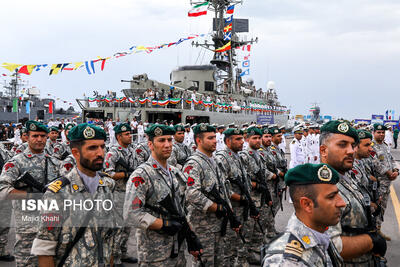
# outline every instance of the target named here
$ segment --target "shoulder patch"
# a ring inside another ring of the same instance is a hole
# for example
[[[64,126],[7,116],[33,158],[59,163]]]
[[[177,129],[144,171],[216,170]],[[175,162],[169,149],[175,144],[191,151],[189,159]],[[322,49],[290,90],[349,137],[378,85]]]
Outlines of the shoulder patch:
[[[11,168],[15,167],[14,163],[10,162],[9,162],[5,164],[4,167],[4,171],[6,171]]]
[[[136,149],[136,153],[140,154],[142,151],[142,149]]]
[[[185,173],[190,174],[190,172],[193,168],[194,167],[190,165],[186,167],[183,172]]]
[[[57,193],[61,188],[69,184],[70,184],[70,180],[67,179],[63,177],[54,181],[48,185],[47,189],[53,192],[53,193]]]
[[[286,258],[293,258],[299,260],[301,260],[301,257],[304,250],[304,248],[301,242],[292,234],[290,234],[289,238],[284,251],[283,257]]]
[[[137,176],[137,177],[132,178],[132,183],[136,186],[134,187],[138,187],[140,184],[144,184],[145,180],[141,177]]]
[[[111,175],[109,173],[102,171],[101,171],[97,173],[101,176],[99,177],[105,177],[113,179]]]

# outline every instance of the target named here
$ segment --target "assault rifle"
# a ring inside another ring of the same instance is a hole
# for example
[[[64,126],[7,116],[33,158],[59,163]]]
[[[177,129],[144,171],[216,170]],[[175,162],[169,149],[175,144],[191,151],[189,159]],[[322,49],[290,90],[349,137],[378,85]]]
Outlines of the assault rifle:
[[[62,161],[66,159],[66,158],[70,153],[67,151],[66,151],[60,156],[60,160]]]
[[[30,188],[34,189],[41,193],[44,193],[47,189],[47,187],[33,178],[27,170],[26,172],[21,175],[15,182],[15,185],[19,185],[17,184],[22,183],[26,184],[26,186],[21,186],[17,188],[16,186],[16,189],[26,189],[27,187]]]
[[[116,163],[121,166],[121,167],[125,169],[126,174],[126,178],[124,179],[128,179],[130,175],[134,170],[130,168],[130,167],[122,158],[121,156],[118,161]]]

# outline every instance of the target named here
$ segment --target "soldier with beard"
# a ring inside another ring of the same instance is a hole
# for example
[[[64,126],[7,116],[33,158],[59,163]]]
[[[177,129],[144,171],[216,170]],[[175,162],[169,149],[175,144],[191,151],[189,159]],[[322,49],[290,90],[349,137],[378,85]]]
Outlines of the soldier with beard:
[[[48,154],[51,155],[53,154],[55,146],[57,143],[57,139],[59,134],[59,130],[58,127],[52,126],[50,129],[47,140],[45,149]]]
[[[321,127],[320,148],[321,162],[328,164],[340,173],[340,181],[337,185],[341,196],[346,203],[346,207],[343,209],[341,219],[339,223],[328,230],[333,242],[334,242],[344,260],[346,266],[375,266],[374,263],[379,263],[384,260],[384,256],[386,252],[386,240],[377,233],[376,225],[372,219],[370,205],[370,197],[358,184],[353,172],[349,171],[353,168],[354,155],[355,149],[359,141],[359,137],[355,129],[350,126],[348,122],[342,121],[330,121]]]
[[[174,138],[174,142],[172,151],[171,155],[168,160],[168,163],[172,166],[174,166],[181,170],[186,161],[189,157],[191,155],[191,151],[189,147],[187,147],[184,143],[185,134],[185,130],[183,126],[179,124],[178,124],[174,126],[175,131]]]
[[[69,132],[68,137],[70,141],[71,151],[76,161],[76,166],[64,177],[58,179],[51,183],[42,199],[51,203],[56,202],[59,210],[42,210],[41,216],[48,219],[41,222],[39,230],[33,243],[31,253],[38,256],[40,267],[69,266],[112,266],[112,255],[114,243],[114,237],[117,221],[114,197],[115,182],[109,177],[101,177],[99,172],[103,167],[104,154],[106,135],[102,128],[85,123],[73,127]],[[88,204],[79,206],[67,205],[67,200],[76,203],[93,203],[92,207]]]

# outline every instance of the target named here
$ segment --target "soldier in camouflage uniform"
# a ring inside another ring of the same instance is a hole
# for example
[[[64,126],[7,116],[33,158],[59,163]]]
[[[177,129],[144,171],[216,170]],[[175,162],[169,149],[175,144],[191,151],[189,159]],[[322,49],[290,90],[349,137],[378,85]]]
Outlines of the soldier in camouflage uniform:
[[[4,165],[2,173],[0,177],[0,199],[27,199],[38,198],[43,191],[44,186],[59,176],[58,172],[59,162],[45,153],[44,150],[48,131],[46,126],[35,121],[29,121],[25,124],[28,130],[28,148],[22,153],[15,156]],[[38,225],[37,221],[24,220],[24,217],[33,219],[39,215],[39,211],[29,211],[23,210],[21,201],[14,201],[13,205],[16,224],[16,242],[14,248],[14,253],[16,260],[17,266],[37,266],[37,257],[30,254],[30,249],[34,238],[38,230]],[[33,180],[39,183],[41,188],[35,188],[26,182],[22,182],[20,179],[25,177],[26,173],[30,174]]]
[[[228,187],[229,183],[223,176],[222,172],[218,166],[213,155],[216,148],[216,141],[215,128],[209,125],[201,123],[194,128],[194,139],[198,148],[194,154],[189,158],[184,167],[184,174],[187,181],[186,194],[186,199],[189,221],[204,247],[203,261],[206,266],[222,266],[224,257],[223,252],[224,243],[223,238],[226,232],[226,218],[228,218],[228,208],[230,216],[229,220],[231,229],[232,227],[237,233],[242,225],[232,213],[232,209],[230,203],[231,193]]]
[[[303,164],[289,170],[285,177],[285,181],[289,188],[291,198],[293,201],[295,212],[291,217],[288,222],[285,233],[276,240],[266,246],[263,250],[265,255],[262,267],[267,267],[290,266],[331,267],[342,266],[342,260],[337,249],[326,232],[326,227],[338,224],[340,217],[340,209],[344,207],[345,203],[338,193],[336,185],[339,180],[339,174],[332,168],[325,164]]]
[[[374,262],[384,261],[384,256],[386,252],[386,240],[378,234],[370,206],[371,200],[369,194],[361,187],[357,184],[357,179],[352,171],[354,156],[354,148],[359,141],[358,132],[346,122],[342,121],[330,121],[321,128],[321,141],[320,148],[321,162],[328,164],[340,173],[340,181],[337,185],[341,196],[347,205],[342,211],[342,216],[339,223],[328,230],[332,239],[345,261],[345,266],[373,266]],[[374,254],[380,255],[374,258]]]
[[[189,231],[186,236],[189,252],[196,257],[200,253],[201,246],[198,240],[187,226],[183,204],[183,174],[177,168],[168,165],[167,160],[171,153],[172,149],[172,136],[175,132],[173,128],[165,125],[155,124],[149,128],[146,132],[149,138],[149,146],[152,153],[149,159],[134,171],[128,181],[124,209],[124,219],[128,222],[130,226],[137,228],[136,233],[139,262],[139,266],[186,266],[186,262],[184,254],[184,245],[183,240],[178,239],[183,231]],[[198,245],[193,247],[193,242]]]
[[[174,128],[176,132],[174,136],[174,141],[172,153],[169,159],[168,160],[168,164],[172,166],[174,166],[181,170],[187,159],[191,154],[191,150],[183,143],[185,135],[184,137],[185,130],[183,126],[179,124],[174,126]]]
[[[254,203],[252,199],[248,200],[247,196],[250,196],[251,188],[251,182],[246,173],[246,167],[243,163],[239,153],[242,149],[243,145],[243,131],[235,128],[230,128],[223,132],[224,136],[225,148],[216,153],[216,160],[218,165],[223,172],[224,176],[230,183],[232,192],[231,199],[232,207],[235,213],[240,219],[243,222],[242,233],[247,240],[245,246],[243,243],[233,230],[228,230],[225,240],[224,253],[224,266],[248,266],[247,259],[249,256],[247,247],[251,237],[251,231],[250,233],[251,223],[248,219],[250,211],[250,217],[258,218],[259,212],[255,205],[249,206],[250,202]]]
[[[58,127],[52,126],[54,127],[50,127],[45,149],[47,154],[51,155],[54,153],[54,149],[57,143],[57,139],[59,134],[59,130]]]
[[[52,202],[56,202],[60,210],[42,210],[41,216],[51,218],[55,221],[43,221],[33,242],[31,253],[38,256],[40,267],[55,266],[110,266],[112,259],[112,251],[114,244],[115,227],[118,223],[113,197],[114,193],[115,183],[110,177],[100,177],[99,172],[103,167],[106,133],[99,127],[84,123],[72,128],[69,133],[69,137],[72,152],[77,161],[77,165],[64,177],[58,179],[49,185],[43,199]],[[66,200],[76,203],[94,203],[92,206],[83,204],[84,208],[67,204]]]
[[[259,255],[261,246],[266,237],[263,232],[268,229],[269,222],[272,206],[272,200],[270,192],[268,188],[267,183],[275,174],[268,170],[262,161],[259,149],[260,150],[262,133],[260,129],[253,127],[251,127],[246,130],[247,134],[247,140],[249,147],[240,153],[241,157],[243,158],[244,164],[247,168],[247,174],[250,179],[252,188],[251,192],[251,196],[260,212],[259,223],[251,222],[249,231],[251,235],[249,245],[249,253],[251,253],[251,258],[249,258],[249,263],[256,263],[260,264],[260,255]]]
[[[146,140],[137,145],[134,150],[135,156],[136,166],[140,166],[143,163],[147,161],[151,154],[151,152],[148,146],[146,138],[143,138]]]
[[[126,189],[126,184],[130,175],[134,171],[135,167],[134,151],[131,149],[130,144],[132,143],[131,128],[128,123],[121,123],[114,127],[114,130],[117,142],[106,154],[104,165],[105,172],[109,174],[115,181],[116,185],[115,192],[117,192],[115,199],[118,211],[122,219],[123,208]],[[116,237],[116,244],[115,248],[116,252],[114,255],[114,261],[117,265],[121,261],[131,263],[136,263],[137,259],[128,256],[127,253],[128,250],[127,243],[130,233],[131,227],[123,227],[120,232]]]
[[[14,154],[12,156],[19,154],[26,150],[26,149],[28,146],[27,139],[28,141],[28,132],[26,128],[22,128],[21,131],[21,138],[22,144],[21,144],[13,149]]]
[[[65,129],[65,133],[67,140],[67,141],[61,143],[57,143],[54,147],[53,156],[58,159],[62,161],[65,160],[66,157],[71,154],[70,142],[68,138],[68,134],[70,130],[74,127],[74,124],[70,123],[66,125]]]
[[[372,145],[373,151],[373,155],[377,155],[376,156],[380,163],[382,168],[381,172],[385,174],[377,177],[379,181],[379,194],[382,198],[381,200],[382,214],[382,218],[387,207],[387,203],[390,192],[390,186],[392,181],[396,179],[399,174],[399,171],[396,167],[394,159],[391,153],[388,145],[384,142],[386,126],[379,124],[374,124],[373,139]],[[379,227],[380,225],[382,221],[379,221]]]

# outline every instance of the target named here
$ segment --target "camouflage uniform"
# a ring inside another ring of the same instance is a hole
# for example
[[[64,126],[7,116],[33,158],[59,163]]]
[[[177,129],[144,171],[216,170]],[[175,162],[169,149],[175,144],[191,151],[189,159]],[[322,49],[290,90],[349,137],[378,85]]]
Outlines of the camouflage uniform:
[[[147,162],[143,164],[133,172],[128,181],[124,207],[124,220],[131,226],[136,228],[136,232],[139,266],[186,266],[183,247],[181,246],[177,257],[171,258],[170,256],[177,239],[177,235],[170,236],[160,231],[149,230],[148,227],[154,223],[157,218],[170,220],[155,210],[164,210],[159,203],[169,195],[175,203],[176,208],[180,209],[179,213],[183,213],[182,196],[183,191],[180,187],[181,183],[179,181],[183,180],[182,173],[176,168],[168,165],[166,170],[151,156]]]
[[[240,153],[243,160],[247,169],[248,176],[252,182],[267,184],[267,181],[271,180],[271,179],[274,174],[268,170],[262,162],[260,153],[263,153],[260,151],[254,150],[249,147],[248,149]],[[257,191],[253,189],[251,192],[251,196],[256,205],[260,212],[259,222],[264,232],[269,228],[268,225],[270,224],[271,212],[271,206],[264,202],[268,199],[263,200],[264,203],[261,203],[262,193]],[[251,236],[249,244],[249,253],[254,253],[259,254],[262,244],[266,238],[262,233],[259,226],[255,221],[251,221],[250,230]],[[267,188],[269,196],[272,196],[268,188]],[[275,236],[275,232],[270,234],[271,236]],[[258,180],[262,178],[262,181]]]
[[[146,141],[137,145],[135,149],[135,158],[137,165],[138,166],[147,161],[151,154],[151,152]]]
[[[172,152],[170,157],[168,160],[168,164],[172,166],[174,166],[181,170],[187,159],[192,153],[189,147],[187,146],[182,142],[183,143],[174,142]]]
[[[0,199],[6,199],[7,195],[15,188],[23,188],[29,192],[38,192],[30,187],[26,189],[27,185],[20,182],[16,182],[17,179],[27,171],[28,171],[35,180],[41,184],[45,185],[59,176],[58,170],[59,166],[58,160],[51,157],[45,153],[41,156],[32,153],[28,147],[24,152],[15,156],[4,165],[2,173],[0,177]],[[30,249],[34,238],[38,230],[38,226],[37,222],[30,222],[22,219],[26,216],[30,218],[38,217],[39,212],[35,211],[22,211],[21,201],[13,201],[14,215],[16,223],[16,242],[14,248],[14,253],[16,260],[17,266],[37,266],[37,258],[31,255],[30,254]]]
[[[115,226],[117,222],[116,210],[108,208],[110,204],[105,205],[105,210],[101,204],[98,210],[95,205],[91,212],[88,211],[84,212],[79,208],[74,209],[70,206],[64,206],[64,200],[71,200],[76,202],[92,200],[101,201],[100,203],[113,202],[113,194],[115,183],[111,178],[105,177],[89,177],[92,179],[99,179],[98,185],[96,191],[92,193],[88,191],[81,175],[75,166],[66,176],[53,182],[44,195],[44,199],[50,201],[56,201],[60,211],[51,211],[50,216],[48,211],[42,211],[41,216],[49,216],[60,219],[52,224],[45,222],[41,223],[40,227],[32,246],[32,254],[39,256],[54,256],[55,266],[57,266],[65,253],[67,247],[74,239],[78,231],[81,226],[87,226],[84,230],[83,235],[73,247],[62,266],[101,266],[101,262],[105,264],[104,266],[109,266],[111,258],[114,241]],[[87,225],[84,224],[86,216],[90,216]]]
[[[57,141],[53,142],[49,137],[46,142],[45,150],[47,154],[48,153],[50,155],[52,155],[54,153],[54,149],[57,144]]]
[[[187,181],[186,193],[185,198],[187,205],[189,223],[192,225],[192,230],[195,232],[203,246],[204,250],[202,258],[206,266],[222,266],[224,257],[223,252],[223,248],[224,244],[221,235],[221,227],[222,219],[217,218],[215,213],[207,213],[208,208],[215,202],[206,196],[215,186],[221,197],[229,203],[231,194],[228,188],[228,182],[224,181],[222,174],[215,161],[214,157],[210,158],[198,150],[190,157],[183,168],[185,177]]]
[[[4,200],[0,200],[0,256],[10,255],[7,249],[8,235],[10,227],[12,210],[11,206],[9,201]],[[2,169],[5,163],[9,160],[9,156],[5,148],[1,147],[0,148],[0,158],[1,156],[0,168]],[[1,169],[0,172],[1,174]]]
[[[109,152],[106,153],[104,164],[105,172],[109,174],[112,178],[117,172],[126,172],[128,176],[135,168],[135,164],[134,153],[129,147],[125,149],[118,144],[111,148]],[[130,227],[123,227],[120,232],[115,239],[116,245],[115,247],[116,251],[114,255],[116,260],[127,257],[127,243],[130,233]],[[119,215],[122,219],[123,208],[125,196],[126,189],[126,185],[128,178],[123,179],[115,180],[116,187],[115,190],[118,193],[115,198],[117,208]],[[118,163],[119,160],[124,162],[130,169],[125,169],[122,165]]]
[[[327,231],[331,237],[333,242],[339,251],[342,251],[342,247],[341,235],[346,236],[356,236],[365,233],[370,230],[375,229],[374,221],[371,215],[369,194],[362,188],[357,185],[357,181],[353,172],[349,171],[345,175],[341,175],[340,181],[337,185],[340,195],[347,205],[342,210],[342,215],[339,223],[335,226],[330,227]],[[373,257],[372,253],[367,253],[359,257],[345,262],[345,266],[373,266]]]
[[[388,171],[393,171],[395,168],[395,162],[390,150],[389,146],[385,143],[379,144],[373,139],[372,146],[377,158],[381,164],[382,168],[381,173],[385,173]],[[378,176],[379,184],[379,194],[382,198],[381,205],[383,209],[382,216],[383,216],[387,206],[388,196],[389,198],[391,181],[385,174]]]
[[[69,143],[71,142],[67,141],[66,142],[58,143],[54,146],[53,155],[56,158],[60,160],[64,160],[65,159],[65,155],[68,154],[68,155],[71,154],[71,149]]]
[[[71,154],[66,157],[66,158],[60,165],[60,176],[65,176],[72,170],[75,165],[76,167],[76,160],[72,154]]]
[[[325,267],[342,266],[342,260],[334,244],[330,240],[328,235],[316,232],[305,225],[293,214],[289,220],[285,233],[277,239],[268,245],[263,249],[265,254],[264,260],[262,266],[267,267],[290,266]]]
[[[232,192],[244,196],[246,192],[242,192],[237,183],[241,184],[250,194],[251,189],[251,185],[250,181],[247,177],[246,169],[238,153],[234,152],[227,147],[225,149],[221,150],[216,153],[216,160],[225,177],[230,183]],[[225,238],[224,255],[224,266],[234,266],[237,259],[237,265],[242,266],[247,264],[248,252],[247,245],[243,245],[242,241],[232,229],[229,229]],[[246,239],[246,244],[250,242],[251,234],[251,225],[253,223],[249,221],[249,210],[241,206],[239,202],[232,201],[232,207],[235,213],[243,223],[242,231]]]
[[[27,149],[28,145],[28,142],[24,142],[26,143],[23,143],[17,147],[16,148],[14,152],[15,152],[14,155],[15,155],[19,154],[23,152]]]

